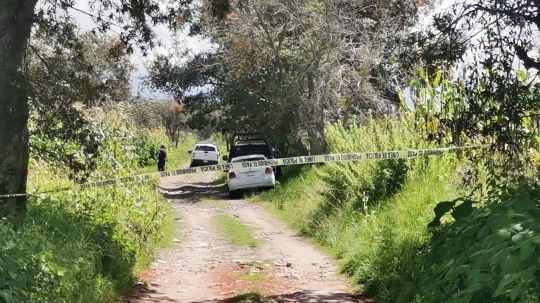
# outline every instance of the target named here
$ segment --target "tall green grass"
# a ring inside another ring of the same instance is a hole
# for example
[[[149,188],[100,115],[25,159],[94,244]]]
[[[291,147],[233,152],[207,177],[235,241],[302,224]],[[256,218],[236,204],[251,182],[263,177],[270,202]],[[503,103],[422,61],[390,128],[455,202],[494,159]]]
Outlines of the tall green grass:
[[[321,165],[310,167],[287,168],[286,177],[274,190],[257,196],[256,200],[266,202],[271,209],[303,234],[310,237],[339,260],[342,271],[353,279],[359,290],[381,302],[411,302],[422,274],[421,257],[430,238],[426,225],[433,219],[433,208],[439,202],[461,195],[459,179],[454,176],[458,160],[452,155],[447,156],[404,160],[390,160]],[[432,147],[396,122],[391,120],[377,121],[369,119],[361,123],[345,126],[338,124],[328,127],[327,138],[331,152],[375,151]]]
[[[249,246],[253,247],[258,245],[263,242],[259,239],[255,238],[252,234],[250,228],[243,223],[241,221],[226,214],[220,214],[215,217],[216,223],[220,231],[225,238],[230,242],[235,245],[242,246]]]
[[[155,245],[161,236],[160,231],[168,206],[163,199],[155,194],[149,184],[133,186],[128,190],[120,191],[105,189],[82,193],[61,194],[45,198],[32,198],[29,202],[29,210],[24,224],[17,230],[8,225],[0,223],[0,302],[113,302],[121,292],[131,286],[134,281],[136,272],[143,269],[149,262]]]
[[[191,133],[183,133],[179,142],[178,147],[173,144],[167,143],[168,141],[162,130],[152,132],[152,137],[154,142],[158,149],[161,144],[165,144],[167,151],[167,155],[166,170],[171,170],[181,168],[185,168],[189,163],[191,159],[191,155],[187,152],[191,150],[197,141],[197,137]],[[141,169],[137,170],[140,173],[145,173],[150,172],[157,171],[157,150],[156,152],[156,159],[151,164]]]
[[[166,201],[155,190],[156,185],[155,181],[124,186],[69,191],[31,197],[28,202],[28,213],[22,225],[15,229],[5,220],[0,220],[0,302],[114,302],[134,283],[136,275],[150,262],[155,247],[163,235],[162,227],[169,216],[170,208]],[[141,165],[153,165],[153,156],[163,137],[143,130],[131,130],[129,121],[114,113],[95,118],[103,135],[97,169],[91,173],[89,182],[115,176],[127,176],[141,171]],[[72,184],[68,178],[69,174],[62,166],[34,158],[32,163],[29,184],[30,191]]]

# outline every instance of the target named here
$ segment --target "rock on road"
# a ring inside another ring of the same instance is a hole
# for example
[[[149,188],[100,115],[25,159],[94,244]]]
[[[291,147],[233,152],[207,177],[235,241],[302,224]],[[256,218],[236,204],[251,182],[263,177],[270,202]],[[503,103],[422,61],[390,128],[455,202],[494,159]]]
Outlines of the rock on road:
[[[174,177],[161,180],[160,188],[163,194],[173,201],[175,210],[178,214],[179,227],[172,248],[161,250],[151,266],[139,279],[147,286],[136,289],[123,301],[133,303],[164,302],[316,302],[370,302],[354,294],[349,283],[336,274],[336,267],[330,258],[315,248],[260,206],[243,200],[229,200],[225,189],[214,183],[215,175],[211,174]],[[221,235],[216,225],[214,217],[222,212],[235,217],[250,228],[254,236],[262,240],[262,244],[252,247],[240,247],[229,244]],[[208,203],[207,198],[216,200]]]

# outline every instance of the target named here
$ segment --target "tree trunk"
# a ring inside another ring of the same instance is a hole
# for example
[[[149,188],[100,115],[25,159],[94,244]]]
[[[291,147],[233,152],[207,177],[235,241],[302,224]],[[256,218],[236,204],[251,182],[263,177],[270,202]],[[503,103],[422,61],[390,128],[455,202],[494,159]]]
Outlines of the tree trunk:
[[[296,142],[296,148],[299,156],[303,156],[308,155],[309,151],[308,147],[307,147],[302,138],[302,134],[301,133],[297,133]]]
[[[326,141],[324,137],[324,126],[321,127],[321,123],[317,123],[317,127],[311,128],[308,132],[309,141],[310,145],[310,154],[313,155],[317,155],[326,153]]]
[[[22,73],[22,64],[26,45],[29,39],[33,20],[34,8],[38,0],[28,0],[24,1],[14,0],[2,0],[0,7],[0,194],[25,193],[28,173],[29,145],[28,119],[29,114],[27,85]],[[0,217],[16,214],[23,215],[26,210],[26,196],[11,198],[0,198]]]
[[[325,124],[325,120],[324,107],[318,96],[316,96],[315,85],[315,81],[316,77],[310,73],[308,76],[308,107],[311,114],[311,118],[308,124],[308,135],[310,147],[310,154],[315,155],[324,154],[326,151],[326,140],[324,136]],[[318,70],[318,63],[317,65],[316,65]]]

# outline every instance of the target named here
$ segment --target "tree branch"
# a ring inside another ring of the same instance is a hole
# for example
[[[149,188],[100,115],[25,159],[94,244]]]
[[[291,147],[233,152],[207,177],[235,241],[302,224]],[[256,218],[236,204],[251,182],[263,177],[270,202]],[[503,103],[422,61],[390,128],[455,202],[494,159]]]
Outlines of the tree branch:
[[[54,74],[52,69],[46,60],[39,52],[30,42],[28,45],[29,47],[38,58],[44,65],[49,73],[50,75]]]
[[[515,45],[514,48],[518,57],[523,63],[527,70],[533,68],[537,69],[540,73],[540,62],[528,56],[528,52],[522,47],[518,45]]]

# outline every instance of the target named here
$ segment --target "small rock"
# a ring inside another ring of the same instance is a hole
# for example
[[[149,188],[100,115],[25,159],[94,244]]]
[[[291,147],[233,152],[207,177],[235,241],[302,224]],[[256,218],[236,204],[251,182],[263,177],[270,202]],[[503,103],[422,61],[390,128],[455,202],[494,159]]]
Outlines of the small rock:
[[[176,243],[181,243],[181,240],[177,239],[173,239],[172,241]]]
[[[282,259],[276,259],[278,260],[274,260],[273,263],[276,266],[286,266],[287,263]]]
[[[234,293],[234,291],[229,291],[227,292],[222,292],[219,294],[224,295],[229,295]]]
[[[292,267],[292,263],[288,262],[286,263],[286,267]]]

